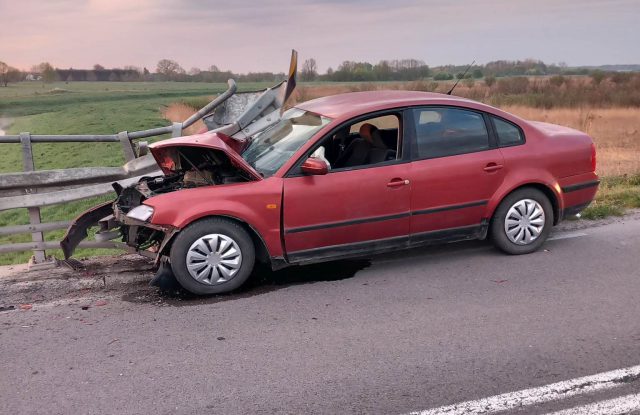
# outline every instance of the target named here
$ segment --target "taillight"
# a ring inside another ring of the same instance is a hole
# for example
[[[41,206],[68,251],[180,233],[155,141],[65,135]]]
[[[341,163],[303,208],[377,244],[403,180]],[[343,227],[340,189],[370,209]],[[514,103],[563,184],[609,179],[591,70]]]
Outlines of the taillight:
[[[596,148],[595,143],[592,143],[591,146],[591,167],[592,171],[596,172],[596,164],[597,166],[596,159]]]

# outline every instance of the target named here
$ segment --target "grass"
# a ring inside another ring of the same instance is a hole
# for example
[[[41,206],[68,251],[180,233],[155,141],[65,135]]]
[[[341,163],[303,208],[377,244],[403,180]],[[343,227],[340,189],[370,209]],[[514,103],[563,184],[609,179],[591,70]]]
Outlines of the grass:
[[[621,216],[628,208],[640,208],[640,174],[626,176],[608,177],[602,178],[600,186],[595,201],[587,208],[582,213],[582,218],[591,220],[600,219],[610,216]]]
[[[24,82],[0,89],[0,118],[10,118],[13,122],[6,133],[11,134],[27,131],[36,134],[108,134],[126,130],[130,131],[167,125],[169,121],[185,120],[195,109],[203,106],[216,94],[226,89],[226,84],[188,83],[102,82],[81,82],[48,84]],[[522,93],[511,93],[505,84],[488,87],[480,80],[472,84],[461,82],[455,93],[493,104],[499,104],[506,110],[526,118],[570,126],[585,131],[594,137],[598,148],[598,172],[603,178],[596,201],[582,213],[583,218],[592,219],[622,214],[626,208],[640,207],[640,107],[596,107],[552,108],[535,102],[550,91],[530,82]],[[34,151],[36,169],[66,168],[85,166],[120,166],[123,162],[120,145],[116,143],[100,143],[93,145],[79,144],[34,144]],[[408,83],[308,83],[299,85],[296,95],[298,102],[330,94],[377,89],[408,89],[443,92],[450,88],[451,82],[416,81]],[[106,197],[46,207],[42,209],[42,219],[46,222],[71,219],[98,202],[110,198]],[[23,170],[19,145],[4,144],[0,153],[0,173]],[[0,212],[0,227],[28,223],[27,213],[24,208]],[[0,264],[25,263],[31,253],[0,254]],[[565,90],[561,103],[566,101],[576,85],[587,82],[586,78],[572,81],[568,88],[565,83],[557,88]],[[0,244],[31,241],[29,234],[0,237]],[[118,252],[110,250],[85,249],[77,252],[78,257]],[[247,83],[238,85],[241,91],[257,90],[271,85]],[[607,89],[619,93],[610,85],[605,83],[592,90],[588,94],[605,93]],[[46,240],[59,240],[65,231],[54,231],[45,233]],[[196,132],[203,125],[197,124],[188,131]],[[57,256],[62,254],[58,251],[47,251]]]

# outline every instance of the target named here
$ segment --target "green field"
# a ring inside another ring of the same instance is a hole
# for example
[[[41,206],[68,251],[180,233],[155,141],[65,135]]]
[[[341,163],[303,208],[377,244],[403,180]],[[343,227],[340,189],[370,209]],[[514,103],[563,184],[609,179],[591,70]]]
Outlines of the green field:
[[[6,130],[7,135],[28,132],[35,134],[110,134],[125,130],[132,131],[168,125],[161,115],[162,107],[180,100],[194,106],[201,106],[213,96],[225,90],[228,85],[207,83],[85,82],[43,84],[39,82],[24,82],[0,88],[0,117],[12,120],[12,125]],[[37,169],[65,168],[95,166],[120,166],[123,162],[121,146],[117,143],[63,143],[57,144],[34,144],[34,160]],[[97,202],[93,199],[42,208],[43,222],[69,220]],[[18,144],[0,144],[0,173],[22,171],[22,159]],[[0,212],[0,227],[28,223],[26,208]],[[0,264],[19,263],[26,262],[31,254],[25,253],[0,254]],[[0,244],[31,241],[29,234],[0,237]],[[241,91],[261,89],[271,85],[265,84],[248,83],[238,85]],[[108,250],[78,250],[77,256],[86,256],[111,252]],[[60,240],[64,231],[53,231],[45,234],[46,240]],[[51,251],[54,255],[61,257],[61,252]]]

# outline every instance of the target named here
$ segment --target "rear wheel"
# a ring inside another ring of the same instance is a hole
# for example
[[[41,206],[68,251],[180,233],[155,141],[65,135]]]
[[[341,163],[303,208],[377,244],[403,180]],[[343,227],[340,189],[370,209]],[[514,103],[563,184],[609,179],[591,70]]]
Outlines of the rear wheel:
[[[545,194],[535,188],[523,188],[512,193],[504,199],[494,213],[491,224],[491,232],[493,243],[504,252],[515,255],[531,253],[540,248],[547,238],[550,232],[554,221],[552,205]]]
[[[210,218],[193,223],[180,232],[173,243],[170,254],[171,266],[176,278],[183,288],[195,294],[202,295],[224,293],[237,289],[248,279],[253,269],[255,260],[255,248],[251,238],[244,228],[236,223],[222,218]]]

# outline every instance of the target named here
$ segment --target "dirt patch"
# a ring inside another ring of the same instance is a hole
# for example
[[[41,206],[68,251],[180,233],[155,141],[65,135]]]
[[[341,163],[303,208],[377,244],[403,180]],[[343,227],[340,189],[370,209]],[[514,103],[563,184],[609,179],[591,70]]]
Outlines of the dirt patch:
[[[356,273],[370,265],[368,260],[346,260],[306,266],[297,266],[274,272],[263,266],[259,266],[248,282],[239,290],[231,294],[203,297],[193,295],[180,288],[174,280],[174,285],[166,285],[161,288],[153,287],[148,284],[155,276],[151,261],[141,256],[128,254],[119,256],[97,257],[80,262],[83,268],[75,270],[63,266],[50,270],[26,271],[26,266],[20,265],[0,267],[0,312],[9,312],[19,310],[21,305],[27,304],[39,308],[64,304],[87,308],[93,307],[105,300],[164,306],[186,306],[231,301],[263,294],[295,285],[324,281],[333,281],[354,277]]]
[[[47,270],[39,270],[27,272],[25,265],[6,266],[0,267],[0,307],[16,306],[20,304],[28,304],[37,305],[80,302],[88,304],[103,298],[120,297],[123,293],[146,286],[149,280],[153,277],[152,264],[149,259],[136,255],[121,255],[106,257],[97,257],[81,261],[82,269],[76,270],[63,266]]]

